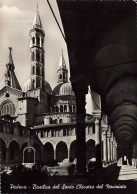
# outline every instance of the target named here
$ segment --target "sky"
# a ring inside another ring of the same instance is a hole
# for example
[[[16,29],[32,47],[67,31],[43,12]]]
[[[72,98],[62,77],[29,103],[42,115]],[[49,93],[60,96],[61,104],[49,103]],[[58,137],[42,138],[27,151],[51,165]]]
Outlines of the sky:
[[[69,71],[69,61],[67,51],[67,47],[62,35],[48,5],[47,0],[0,0],[0,81],[1,81],[5,72],[6,68],[6,64],[8,61],[9,50],[8,47],[12,47],[13,51],[12,54],[15,67],[15,73],[22,89],[25,81],[29,78],[30,74],[30,41],[29,32],[32,26],[36,10],[37,4],[38,2],[38,7],[43,29],[45,32],[45,41],[44,45],[45,49],[45,79],[50,83],[52,90],[57,84],[57,70],[59,63],[60,57],[63,49],[64,56],[66,63],[66,65]],[[53,9],[60,26],[63,30],[62,24],[59,12],[57,5],[56,0],[50,0],[50,3]],[[90,110],[86,112],[91,113],[91,102],[90,104],[91,96],[88,94],[87,99],[88,104],[86,107]]]

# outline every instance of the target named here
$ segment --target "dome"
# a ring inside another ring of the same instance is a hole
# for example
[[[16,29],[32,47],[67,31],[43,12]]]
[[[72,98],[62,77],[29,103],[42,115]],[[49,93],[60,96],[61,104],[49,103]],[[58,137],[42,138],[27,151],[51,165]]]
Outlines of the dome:
[[[25,93],[29,91],[29,90],[33,90],[36,89],[41,87],[33,88],[32,83],[33,83],[30,77],[24,84],[23,89],[23,90]],[[45,79],[44,81],[44,85],[42,91],[46,93],[51,95],[52,94],[52,90],[50,85]]]
[[[74,91],[73,92],[72,87],[70,81],[69,83],[61,83],[56,86],[53,91],[53,94],[56,95],[70,95],[75,96]]]

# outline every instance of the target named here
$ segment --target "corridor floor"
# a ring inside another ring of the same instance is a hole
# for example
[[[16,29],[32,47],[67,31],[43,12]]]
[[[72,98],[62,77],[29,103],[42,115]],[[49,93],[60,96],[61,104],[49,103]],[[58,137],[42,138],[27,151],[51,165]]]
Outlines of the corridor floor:
[[[127,180],[132,181],[130,180],[135,181],[137,181],[137,168],[136,168],[132,166],[123,165],[123,167],[122,165],[120,171],[119,175],[118,180],[124,180],[122,181]]]

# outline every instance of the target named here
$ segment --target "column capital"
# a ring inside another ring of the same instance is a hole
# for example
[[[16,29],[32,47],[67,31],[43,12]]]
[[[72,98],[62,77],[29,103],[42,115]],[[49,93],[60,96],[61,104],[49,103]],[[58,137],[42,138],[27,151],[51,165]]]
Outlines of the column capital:
[[[111,138],[111,133],[109,132],[107,132],[107,138],[111,139],[109,138]]]
[[[108,127],[107,125],[102,125],[101,128],[102,126],[102,131],[104,135],[106,135]]]

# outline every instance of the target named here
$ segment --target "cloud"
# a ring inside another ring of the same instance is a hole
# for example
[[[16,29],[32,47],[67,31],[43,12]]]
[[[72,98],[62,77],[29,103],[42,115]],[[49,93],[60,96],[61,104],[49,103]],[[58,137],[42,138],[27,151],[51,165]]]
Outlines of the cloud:
[[[0,19],[3,20],[11,20],[9,21],[14,20],[26,19],[27,16],[27,19],[29,15],[30,17],[30,14],[29,13],[25,13],[28,11],[24,11],[20,10],[17,6],[11,6],[3,5],[0,9]]]

